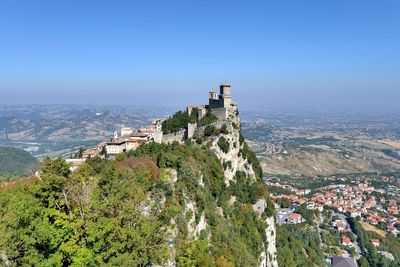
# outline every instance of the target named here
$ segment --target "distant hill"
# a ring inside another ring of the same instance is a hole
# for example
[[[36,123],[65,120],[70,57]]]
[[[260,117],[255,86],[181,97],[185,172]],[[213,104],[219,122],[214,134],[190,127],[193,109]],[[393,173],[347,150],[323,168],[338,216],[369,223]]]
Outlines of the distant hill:
[[[0,176],[7,175],[27,175],[38,162],[36,158],[31,155],[26,151],[14,148],[4,147],[0,147]]]
[[[309,176],[320,175],[328,175],[354,173],[376,172],[379,173],[396,172],[400,171],[400,160],[394,157],[399,155],[394,150],[386,149],[380,150],[380,147],[368,147],[364,144],[369,140],[356,140],[354,148],[350,145],[344,146],[334,145],[340,142],[332,142],[321,145],[317,144],[305,145],[301,145],[301,149],[287,146],[281,152],[269,154],[265,152],[267,148],[261,142],[250,142],[252,149],[258,152],[259,160],[265,172],[273,174],[294,175],[305,175]]]

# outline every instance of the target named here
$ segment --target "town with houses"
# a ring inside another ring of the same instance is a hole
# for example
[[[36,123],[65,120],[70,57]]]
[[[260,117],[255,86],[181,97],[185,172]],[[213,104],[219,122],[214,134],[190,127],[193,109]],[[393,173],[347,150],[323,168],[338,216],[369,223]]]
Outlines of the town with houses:
[[[279,188],[275,193],[270,193],[270,197],[275,201],[276,219],[280,225],[289,224],[295,225],[303,223],[305,220],[300,212],[296,212],[296,208],[300,206],[305,206],[307,210],[317,214],[315,222],[317,226],[319,235],[321,235],[320,225],[323,223],[327,224],[332,230],[338,232],[340,236],[336,241],[338,247],[344,248],[342,257],[330,257],[331,263],[333,259],[341,258],[349,261],[346,266],[356,266],[354,261],[359,259],[362,254],[358,239],[349,237],[355,235],[349,224],[349,218],[359,221],[364,227],[371,231],[376,232],[383,237],[387,234],[395,237],[400,238],[400,230],[394,226],[398,224],[399,207],[398,190],[397,186],[388,186],[384,189],[375,187],[371,185],[371,180],[366,177],[358,177],[349,184],[334,184],[320,188],[314,189],[298,189],[291,185],[280,182],[270,178],[264,178],[266,184],[271,188]],[[393,255],[384,251],[379,251],[382,242],[377,237],[369,240],[372,245],[377,248],[378,252],[385,256],[389,259],[393,259]],[[290,203],[290,207],[282,207],[279,203],[283,199]],[[355,255],[354,259],[349,256],[348,250],[354,248]],[[327,214],[331,214],[330,218],[324,217],[323,213]],[[332,180],[335,178],[329,177],[328,179]],[[277,191],[285,192],[279,194]],[[320,242],[323,244],[322,237]],[[385,180],[386,176],[381,179]]]
[[[352,218],[358,218],[372,225],[377,225],[380,223],[386,225],[386,231],[398,237],[400,233],[393,225],[397,223],[397,219],[394,215],[399,215],[398,201],[394,199],[387,199],[382,196],[378,202],[375,196],[370,195],[371,192],[385,193],[383,189],[377,189],[367,183],[361,183],[357,185],[350,185],[340,184],[327,186],[313,193],[310,189],[296,189],[290,185],[282,185],[278,183],[266,182],[268,186],[280,187],[293,193],[289,195],[285,194],[271,194],[271,198],[275,200],[282,198],[287,199],[297,205],[306,204],[308,210],[317,210],[321,212],[326,208],[329,208],[343,214],[347,214]],[[293,221],[289,219],[286,223],[300,223],[301,219]],[[386,209],[383,207],[382,203],[385,203]]]

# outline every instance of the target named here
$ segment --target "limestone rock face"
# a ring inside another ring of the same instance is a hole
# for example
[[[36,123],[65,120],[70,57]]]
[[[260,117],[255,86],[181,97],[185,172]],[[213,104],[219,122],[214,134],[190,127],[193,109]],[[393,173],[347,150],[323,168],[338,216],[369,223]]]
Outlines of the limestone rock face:
[[[266,221],[268,225],[267,229],[264,231],[266,231],[266,235],[268,242],[266,249],[261,253],[260,258],[260,267],[278,267],[277,255],[276,244],[276,230],[275,226],[274,217],[268,217]]]
[[[266,263],[267,263],[266,267],[277,267],[278,265],[277,257],[276,240],[276,230],[275,223],[273,215],[272,217],[267,218],[266,223],[267,221],[268,227],[266,230],[266,234],[268,242],[268,245],[266,250],[267,254],[267,259]]]
[[[265,220],[268,226],[265,231],[268,243],[266,247],[265,246],[265,251],[262,252],[260,256],[260,267],[277,267],[278,265],[277,259],[276,240],[276,229],[275,225],[274,216],[269,217]],[[259,199],[253,206],[253,210],[260,215],[264,212],[267,207],[267,203],[265,199]]]
[[[221,162],[227,166],[224,171],[225,179],[225,183],[229,186],[229,182],[234,180],[235,175],[237,171],[243,171],[252,179],[256,178],[252,167],[245,158],[242,157],[241,152],[244,146],[244,143],[240,144],[240,118],[238,114],[238,110],[236,105],[232,104],[230,108],[227,108],[227,119],[219,124],[224,124],[227,126],[228,134],[221,134],[215,137],[212,137],[212,144],[211,149],[217,156]],[[219,148],[218,142],[221,137],[225,138],[229,145],[228,153],[226,153]]]
[[[235,175],[237,171],[243,171],[251,179],[256,179],[254,169],[247,159],[243,158],[240,152],[244,147],[244,143],[240,144],[240,119],[238,109],[236,104],[232,104],[227,110],[227,119],[220,124],[226,124],[228,130],[226,134],[221,134],[215,137],[212,137],[212,142],[211,149],[226,167],[224,171],[226,185],[229,186],[230,181],[235,182]],[[277,259],[276,238],[276,230],[274,216],[272,216],[266,219],[268,226],[266,230],[265,230],[268,242],[265,246],[265,251],[260,256],[260,267],[277,267],[278,265]],[[260,199],[253,207],[254,211],[260,215],[263,213],[267,206],[265,199]],[[218,144],[218,142],[221,137],[225,138],[225,139],[229,145],[229,150],[225,153]]]

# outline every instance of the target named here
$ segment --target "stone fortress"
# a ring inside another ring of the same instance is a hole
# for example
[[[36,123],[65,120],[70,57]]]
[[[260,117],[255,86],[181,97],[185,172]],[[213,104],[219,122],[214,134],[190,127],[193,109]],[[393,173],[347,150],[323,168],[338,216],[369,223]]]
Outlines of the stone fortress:
[[[229,109],[237,105],[232,101],[231,90],[231,86],[228,84],[220,84],[220,93],[219,95],[214,91],[209,92],[209,105],[203,105],[195,107],[193,106],[188,106],[187,109],[188,114],[190,115],[194,108],[198,109],[199,120],[206,115],[207,110],[209,110],[220,120],[225,120],[227,117]]]
[[[197,108],[198,116],[198,120],[200,120],[209,112],[215,115],[219,120],[213,125],[218,129],[226,122],[235,122],[238,126],[239,122],[236,116],[232,116],[232,114],[237,115],[237,107],[236,103],[232,99],[231,90],[231,86],[225,83],[220,85],[220,91],[219,95],[214,91],[209,92],[209,101],[208,105],[192,106],[187,106],[187,111],[190,116],[193,111]],[[168,134],[163,136],[162,141],[164,143],[169,143],[175,141],[181,142],[186,139],[190,139],[198,137],[202,137],[205,127],[198,127],[197,123],[192,124],[188,124],[187,128],[182,130],[177,133]],[[226,125],[231,127],[231,123]]]
[[[108,156],[113,157],[120,153],[131,150],[134,150],[143,143],[151,142],[164,143],[168,143],[177,142],[181,143],[188,139],[194,139],[203,137],[205,126],[198,126],[197,123],[190,123],[180,130],[174,133],[164,134],[162,130],[162,120],[157,120],[152,124],[141,129],[137,129],[121,126],[120,131],[116,131],[112,140],[108,142],[102,142],[97,147],[87,149],[84,154],[84,159],[101,155],[101,151],[105,150]],[[196,109],[199,122],[209,111],[219,119],[213,124],[217,130],[224,124],[230,129],[235,125],[240,125],[236,103],[232,100],[230,84],[221,84],[219,94],[213,91],[209,92],[209,100],[208,105],[192,106],[187,106],[187,112],[190,116]]]

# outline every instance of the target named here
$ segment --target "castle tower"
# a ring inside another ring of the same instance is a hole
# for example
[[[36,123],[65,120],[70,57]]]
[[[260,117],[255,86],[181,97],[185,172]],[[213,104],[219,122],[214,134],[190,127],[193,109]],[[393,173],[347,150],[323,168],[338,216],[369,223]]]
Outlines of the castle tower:
[[[224,108],[226,108],[230,106],[232,102],[231,91],[231,86],[228,84],[221,84],[220,87],[220,96],[219,96],[221,104],[222,104]]]
[[[221,102],[219,98],[218,97],[217,93],[213,91],[212,91],[210,92],[209,93],[209,107],[212,108],[217,108],[221,107]]]
[[[220,87],[220,95],[226,96],[227,97],[231,97],[231,86],[228,84],[221,84]]]
[[[209,93],[209,99],[218,100],[218,96],[216,92],[212,91],[210,92]]]
[[[190,116],[194,108],[193,106],[187,106],[187,112],[189,116]]]

